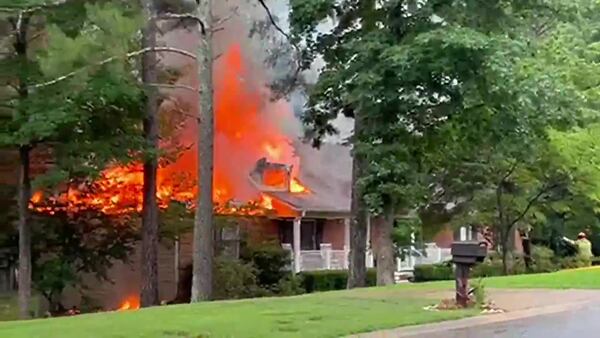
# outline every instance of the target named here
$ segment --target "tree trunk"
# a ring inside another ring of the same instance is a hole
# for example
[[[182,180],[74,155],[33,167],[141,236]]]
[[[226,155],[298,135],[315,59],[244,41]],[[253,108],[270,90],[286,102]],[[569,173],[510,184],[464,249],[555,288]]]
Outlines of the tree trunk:
[[[20,161],[20,177],[19,184],[18,207],[19,256],[18,265],[18,289],[19,309],[20,319],[26,319],[30,317],[30,309],[29,309],[31,294],[31,234],[31,230],[29,222],[29,212],[28,207],[31,194],[30,165],[30,150],[28,146],[24,146],[19,149]]]
[[[145,160],[143,168],[144,172],[142,223],[142,254],[141,307],[147,307],[159,304],[158,282],[158,209],[156,196],[157,190],[157,178],[158,160],[156,154],[158,150],[158,92],[151,86],[145,86],[146,94],[146,115],[144,121],[144,133],[148,149],[151,153]],[[151,48],[156,46],[157,30],[155,19],[156,13],[153,0],[144,0],[142,4],[147,20],[146,26],[143,32],[143,48]],[[157,77],[157,57],[155,52],[144,53],[142,61],[142,75],[144,84],[156,83]]]
[[[503,273],[504,275],[508,275],[510,271],[509,266],[508,258],[509,248],[508,234],[502,229],[501,232],[501,245],[502,257]]]
[[[352,189],[352,199],[351,204],[352,218],[350,226],[350,242],[349,265],[349,274],[347,282],[347,289],[359,287],[364,287],[366,284],[366,265],[367,223],[368,211],[364,202],[362,190],[357,183],[359,178],[363,175],[365,164],[364,156],[357,152],[355,147],[353,154]],[[354,133],[355,140],[358,140],[363,128],[363,124],[359,117],[359,113],[355,114]]]
[[[377,273],[377,285],[380,286],[392,285],[395,283],[394,276],[396,269],[396,261],[394,251],[394,244],[392,239],[392,235],[394,223],[394,210],[390,207],[385,210],[383,215],[377,219],[376,249]]]
[[[198,170],[198,189],[199,193],[194,226],[193,259],[193,277],[191,295],[191,302],[198,302],[212,299],[213,273],[214,238],[213,219],[213,178],[214,144],[213,77],[212,22],[212,0],[205,0],[200,2],[197,8],[197,15],[204,25],[204,28],[199,24],[198,69],[198,76],[200,89],[199,112],[198,159],[199,163]]]
[[[18,291],[19,313],[21,319],[26,319],[30,317],[31,281],[31,268],[32,264],[31,259],[31,230],[29,222],[29,201],[31,197],[30,156],[30,146],[26,145],[21,145],[19,149],[20,169],[18,203],[18,222],[19,244],[18,275]],[[15,40],[14,47],[16,53],[23,64],[27,63],[28,38],[27,34],[30,18],[26,16],[15,21]],[[26,78],[22,75],[19,79],[18,95],[20,99],[27,99],[28,93]]]

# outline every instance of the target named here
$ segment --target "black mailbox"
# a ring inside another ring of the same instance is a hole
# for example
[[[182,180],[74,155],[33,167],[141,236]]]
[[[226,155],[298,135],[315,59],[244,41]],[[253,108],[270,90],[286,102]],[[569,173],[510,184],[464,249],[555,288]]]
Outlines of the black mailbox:
[[[476,242],[470,241],[465,242],[454,242],[451,247],[451,253],[453,257],[453,262],[461,264],[473,264],[483,262],[487,254],[487,248],[485,243]]]

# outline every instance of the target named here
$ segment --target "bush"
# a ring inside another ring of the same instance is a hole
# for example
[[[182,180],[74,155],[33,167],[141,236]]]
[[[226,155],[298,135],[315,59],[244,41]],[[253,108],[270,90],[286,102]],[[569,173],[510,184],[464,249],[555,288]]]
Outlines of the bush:
[[[417,282],[435,281],[446,280],[450,280],[454,279],[454,275],[452,263],[446,262],[447,263],[415,265],[414,270],[414,281]]]
[[[590,259],[586,259],[576,256],[568,256],[570,257],[565,257],[560,260],[560,268],[563,269],[574,269],[579,268],[588,267],[592,265],[592,261]]]
[[[275,290],[273,291],[279,296],[291,296],[298,295],[306,293],[306,291],[304,288],[303,279],[299,276],[294,275],[290,273],[288,276],[279,281]]]
[[[487,297],[487,293],[483,278],[479,278],[478,280],[472,283],[473,284],[474,292],[475,304],[476,302],[477,307],[482,307],[486,302]]]
[[[476,278],[491,277],[500,276],[504,275],[503,268],[503,264],[501,259],[494,259],[489,257],[484,260],[484,262],[473,267],[471,274],[472,278]]]
[[[218,300],[231,299],[238,299],[268,296],[273,295],[270,291],[260,287],[257,281],[257,269],[251,264],[229,258],[220,256],[215,258],[213,274],[213,298]],[[191,298],[192,274],[192,263],[182,267],[176,297],[169,303],[189,303]]]
[[[241,254],[241,260],[253,266],[256,270],[257,283],[264,288],[274,288],[282,280],[288,277],[290,273],[288,269],[291,263],[291,258],[288,251],[286,251],[278,245],[270,243],[256,246],[245,247]]]
[[[238,299],[268,296],[270,292],[260,287],[257,281],[257,270],[252,264],[244,263],[237,260],[219,257],[215,261],[215,271],[213,283],[214,299],[218,300],[229,299]]]
[[[531,255],[533,260],[531,270],[531,272],[540,273],[552,272],[556,271],[560,268],[556,263],[556,258],[553,250],[547,247],[541,246],[533,246]]]
[[[308,293],[315,292],[338,290],[346,289],[347,284],[348,272],[347,270],[323,270],[321,271],[308,271],[299,273],[298,275],[302,280],[303,289]],[[376,269],[369,269],[367,272],[367,286],[376,286]]]

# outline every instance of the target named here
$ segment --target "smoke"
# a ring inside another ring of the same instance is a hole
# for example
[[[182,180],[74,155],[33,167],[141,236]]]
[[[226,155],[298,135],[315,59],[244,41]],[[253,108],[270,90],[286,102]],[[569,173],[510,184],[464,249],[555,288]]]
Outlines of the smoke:
[[[333,180],[336,175],[345,180],[350,168],[346,160],[349,156],[345,148],[338,156],[328,160],[309,147],[298,145],[304,129],[299,118],[304,109],[306,98],[302,91],[295,91],[289,98],[274,101],[268,84],[289,75],[294,69],[293,54],[283,54],[278,62],[272,63],[265,62],[282,44],[282,35],[271,28],[266,34],[250,34],[266,16],[264,9],[252,1],[247,2],[217,1],[214,13],[219,23],[213,37],[215,100],[215,199],[220,200],[248,200],[256,198],[256,191],[250,184],[247,176],[253,169],[258,159],[265,157],[272,161],[293,165],[295,177],[308,176],[312,183],[327,186],[310,178],[320,172],[325,173]],[[162,170],[162,176],[167,177],[184,172],[196,178],[197,168],[197,121],[192,117],[197,116],[199,95],[189,90],[175,89],[164,93],[171,99],[161,109],[161,115],[180,114],[171,107],[184,107],[184,127],[178,131],[179,143],[193,146],[174,163]],[[198,88],[198,79],[195,61],[179,55],[164,54],[162,62],[165,67],[177,69],[181,74],[176,83]],[[197,30],[179,29],[165,33],[162,41],[166,45],[187,50],[195,53],[197,46]],[[288,28],[288,9],[287,0],[268,1],[268,4],[283,30]],[[335,125],[342,131],[347,130],[352,122],[342,120]],[[303,75],[317,79],[318,66]],[[332,139],[335,143],[341,141],[349,133],[345,132]],[[328,150],[328,156],[334,154],[334,150]],[[307,175],[300,175],[303,170]]]

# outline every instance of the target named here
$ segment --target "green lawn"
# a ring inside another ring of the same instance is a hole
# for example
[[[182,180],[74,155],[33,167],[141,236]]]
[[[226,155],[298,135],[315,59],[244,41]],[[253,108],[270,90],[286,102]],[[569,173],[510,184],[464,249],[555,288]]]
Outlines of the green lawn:
[[[487,287],[502,288],[537,288],[560,289],[600,289],[600,267],[592,267],[583,269],[569,270],[565,270],[554,273],[525,275],[491,278],[486,281]]]
[[[476,311],[429,312],[422,308],[432,302],[423,297],[423,292],[450,289],[453,282],[438,282],[315,294],[296,297],[208,303],[202,304],[161,307],[126,313],[104,313],[66,318],[20,322],[0,323],[0,337],[21,338],[68,338],[165,337],[336,337],[349,334],[402,326],[453,319],[474,315]],[[565,271],[549,274],[513,276],[487,279],[487,287],[511,288],[600,288],[600,269]]]

